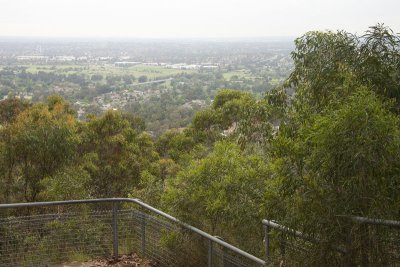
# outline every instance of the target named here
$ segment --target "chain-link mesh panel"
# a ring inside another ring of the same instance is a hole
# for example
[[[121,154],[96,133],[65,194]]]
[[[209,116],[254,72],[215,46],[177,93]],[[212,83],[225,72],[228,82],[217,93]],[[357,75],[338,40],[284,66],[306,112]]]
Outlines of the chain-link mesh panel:
[[[370,224],[354,224],[352,231],[352,256],[355,263],[360,263],[366,266],[391,266],[396,267],[400,266],[400,229],[391,227],[390,226]]]
[[[297,237],[275,229],[272,229],[269,235],[269,256],[267,260],[271,266],[310,266],[310,258],[308,257],[311,253],[310,252],[314,244],[309,241]]]
[[[400,228],[398,222],[386,223],[384,221],[365,218],[351,219],[351,223],[350,220],[343,229],[343,233],[340,240],[334,246],[332,241],[312,238],[292,229],[286,227],[275,223],[269,224],[270,228],[266,237],[268,240],[268,252],[269,256],[267,262],[273,266],[280,266],[283,264],[286,266],[385,266],[400,267]]]
[[[256,267],[261,266],[261,265],[254,262],[249,259],[238,254],[228,249],[217,244],[213,244],[213,266],[220,267]]]
[[[50,266],[61,263],[75,261],[83,261],[99,256],[112,256],[114,247],[113,229],[117,229],[118,249],[119,255],[137,253],[143,258],[150,259],[155,266],[199,267],[208,265],[210,259],[209,240],[196,232],[183,228],[181,224],[163,217],[134,203],[126,203],[113,210],[112,203],[99,203],[95,204],[78,204],[63,206],[20,208],[3,211],[0,218],[0,266]],[[221,246],[213,242],[211,257],[212,266],[232,267],[237,266],[262,266],[255,264],[249,259]]]
[[[44,266],[65,261],[83,259],[96,256],[109,255],[112,248],[112,240],[111,213],[108,211],[93,211],[89,212],[50,214],[40,214],[25,216],[10,217],[4,219],[0,219],[0,266]]]
[[[140,210],[134,210],[122,210],[118,212],[118,223],[119,249],[120,253],[129,252],[133,250],[143,257],[151,259],[156,266],[206,266],[207,262],[207,255],[203,253],[205,250],[203,238],[185,230],[175,223],[169,222],[162,218]]]

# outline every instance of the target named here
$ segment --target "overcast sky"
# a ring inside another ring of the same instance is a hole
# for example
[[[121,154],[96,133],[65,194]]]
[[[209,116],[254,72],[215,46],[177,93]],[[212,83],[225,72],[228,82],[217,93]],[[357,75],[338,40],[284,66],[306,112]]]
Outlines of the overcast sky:
[[[372,25],[382,22],[389,26],[396,32],[400,32],[400,0],[220,0],[0,0],[0,36],[76,37],[128,37],[159,38],[246,37],[291,36],[298,36],[310,30],[342,29],[354,33],[361,33]]]

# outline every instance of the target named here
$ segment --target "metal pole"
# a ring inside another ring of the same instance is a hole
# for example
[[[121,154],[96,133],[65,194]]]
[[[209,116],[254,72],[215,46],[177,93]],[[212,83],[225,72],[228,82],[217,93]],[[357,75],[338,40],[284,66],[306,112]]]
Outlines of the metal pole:
[[[227,249],[224,247],[222,247],[223,261],[223,267],[229,267],[230,265],[227,254]]]
[[[350,224],[346,227],[348,227],[346,237],[346,266],[349,267],[353,266],[352,257],[353,257],[352,252],[352,229]]]
[[[213,245],[212,240],[209,239],[208,242],[208,267],[212,267],[212,259],[213,249]]]
[[[145,256],[146,254],[146,214],[144,211],[142,215],[141,231],[142,235],[141,238],[141,245],[142,255]]]
[[[229,265],[229,263],[227,253],[227,249],[224,247],[222,247],[222,266],[224,267],[228,267]],[[218,239],[224,241],[222,237],[216,236]]]
[[[280,237],[280,247],[281,261],[281,265],[285,266],[286,265],[285,262],[286,245],[286,236],[284,232],[281,232]]]
[[[282,232],[280,236],[280,252],[281,256],[285,257],[283,256],[285,256],[286,246],[286,240],[285,240],[286,238],[285,233]]]
[[[361,248],[362,262],[361,266],[363,267],[367,267],[369,266],[368,251],[368,242],[369,236],[368,238],[369,232],[368,225],[364,224],[361,224],[360,226],[361,238]]]
[[[118,227],[117,223],[118,209],[118,202],[113,202],[112,205],[112,221],[113,239],[113,255],[115,260],[118,260]]]
[[[264,229],[264,240],[265,250],[265,254],[266,260],[269,260],[270,254],[270,248],[269,233],[269,229],[268,225],[263,225]]]

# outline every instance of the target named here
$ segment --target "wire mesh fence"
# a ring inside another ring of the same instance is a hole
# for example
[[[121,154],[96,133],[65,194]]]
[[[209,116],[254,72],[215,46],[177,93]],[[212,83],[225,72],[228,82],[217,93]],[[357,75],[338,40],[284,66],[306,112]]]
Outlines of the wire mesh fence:
[[[0,234],[2,238],[0,240],[0,266],[46,266],[55,263],[78,259],[85,259],[87,255],[95,256],[108,255],[112,248],[111,221],[110,211],[95,211],[93,212],[71,212],[59,214],[39,214],[24,216],[16,216],[0,219]]]
[[[312,258],[310,258],[311,253],[317,241],[310,237],[303,234],[303,233],[279,224],[273,221],[263,220],[264,230],[264,234],[265,252],[269,265],[274,266],[313,266],[312,262]]]
[[[351,254],[353,263],[360,263],[361,266],[393,266],[395,267],[400,266],[400,221],[389,221],[372,219],[360,217],[351,217],[349,218],[353,225],[351,231]]]
[[[263,220],[265,234],[264,238],[267,262],[271,266],[358,266],[366,267],[371,266],[387,266],[400,267],[400,222],[371,219],[359,217],[346,217],[346,224],[347,228],[339,238],[341,240],[339,244],[333,245],[333,240],[316,239],[300,232],[277,223],[273,221]]]
[[[44,203],[34,203],[10,205],[6,204],[0,205],[0,266],[52,266],[56,264],[74,261],[84,261],[99,256],[115,256],[125,254],[136,253],[143,258],[150,259],[154,266],[219,266],[223,267],[246,266],[263,266],[265,262],[195,228],[180,222],[175,218],[137,200],[129,199],[104,199],[96,200]]]
[[[217,244],[214,244],[215,248],[213,250],[213,266],[224,267],[256,267],[261,265],[252,261],[247,258],[233,252]]]

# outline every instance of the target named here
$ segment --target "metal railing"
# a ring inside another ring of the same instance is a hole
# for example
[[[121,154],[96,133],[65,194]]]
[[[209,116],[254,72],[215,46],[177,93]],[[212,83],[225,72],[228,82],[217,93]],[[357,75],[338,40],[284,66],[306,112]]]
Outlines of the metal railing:
[[[264,232],[264,242],[266,259],[269,264],[273,266],[307,266],[310,264],[306,260],[312,247],[319,242],[319,240],[311,236],[305,234],[299,231],[285,226],[271,220],[266,220],[262,220]]]
[[[327,264],[330,266],[360,266],[364,267],[373,266],[400,266],[400,221],[376,219],[353,216],[339,216],[344,218],[348,223],[348,227],[343,235],[345,241],[337,246],[330,245],[329,240],[324,241],[291,228],[285,226],[271,220],[262,220],[264,231],[264,242],[266,259],[268,263],[272,265],[299,266],[321,265],[321,263],[313,260],[312,253],[318,246],[325,245],[325,250],[329,251],[331,262]],[[322,256],[327,258],[327,253]],[[274,244],[270,244],[273,239]]]
[[[352,226],[350,233],[350,237],[348,240],[348,266],[354,265],[356,264],[363,267],[374,266],[400,266],[400,221],[378,219],[354,216],[349,216],[345,218],[351,222]]]
[[[160,266],[233,266],[265,266],[266,262],[228,243],[197,228],[180,221],[176,218],[136,199],[124,198],[98,199],[8,204],[0,204],[0,266],[45,266],[73,260],[84,260],[97,256],[113,255],[116,260],[121,253],[137,253],[141,256],[149,259]]]

